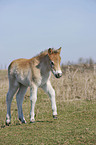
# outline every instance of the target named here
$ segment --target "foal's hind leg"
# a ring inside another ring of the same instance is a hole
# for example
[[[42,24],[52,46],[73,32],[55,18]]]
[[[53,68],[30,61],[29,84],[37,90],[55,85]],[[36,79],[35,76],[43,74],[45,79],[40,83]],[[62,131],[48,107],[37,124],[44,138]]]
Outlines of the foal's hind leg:
[[[25,93],[26,93],[27,89],[28,88],[22,85],[20,85],[19,90],[16,96],[17,103],[18,111],[18,116],[19,120],[23,123],[26,123],[26,121],[23,115],[22,105]]]
[[[6,121],[6,125],[9,125],[11,122],[11,104],[13,97],[16,92],[18,88],[18,83],[10,83],[9,86],[9,90],[6,97],[7,109]]]

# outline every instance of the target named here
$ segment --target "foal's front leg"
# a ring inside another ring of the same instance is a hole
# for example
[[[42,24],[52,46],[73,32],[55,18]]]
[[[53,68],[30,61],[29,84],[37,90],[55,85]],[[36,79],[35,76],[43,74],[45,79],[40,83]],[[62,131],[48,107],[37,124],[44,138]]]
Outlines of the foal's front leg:
[[[35,110],[35,105],[37,98],[37,86],[36,85],[32,85],[30,88],[30,100],[31,104],[30,117],[30,123],[31,123],[35,122],[34,115],[35,117],[34,108]]]
[[[56,119],[57,119],[57,110],[55,98],[55,91],[51,85],[50,81],[48,81],[44,86],[43,84],[42,89],[49,95],[51,102],[53,114],[53,118]]]

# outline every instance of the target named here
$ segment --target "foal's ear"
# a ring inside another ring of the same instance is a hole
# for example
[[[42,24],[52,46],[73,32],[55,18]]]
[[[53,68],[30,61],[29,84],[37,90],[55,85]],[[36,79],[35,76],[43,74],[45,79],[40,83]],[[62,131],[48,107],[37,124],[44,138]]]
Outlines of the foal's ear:
[[[61,46],[58,50],[57,48],[57,53],[60,53],[61,51]]]
[[[58,50],[57,48],[57,52],[60,53],[61,51],[61,46]]]
[[[52,49],[50,47],[48,50],[48,54],[51,55],[52,53]]]

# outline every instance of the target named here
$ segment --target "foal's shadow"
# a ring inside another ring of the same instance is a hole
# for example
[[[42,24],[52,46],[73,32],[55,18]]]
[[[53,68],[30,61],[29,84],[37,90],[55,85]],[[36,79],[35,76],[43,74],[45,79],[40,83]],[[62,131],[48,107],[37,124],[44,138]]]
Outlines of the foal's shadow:
[[[33,122],[35,123],[53,123],[53,121],[47,121],[49,120],[43,121],[44,120],[38,121],[40,120]]]
[[[27,125],[30,124],[43,123],[53,123],[53,121],[44,120],[46,121],[40,120],[38,120],[33,123],[28,122],[26,123]],[[4,128],[8,126],[17,126],[22,125],[24,124],[18,121],[14,124],[6,125],[7,124],[3,124],[2,123],[1,128]]]

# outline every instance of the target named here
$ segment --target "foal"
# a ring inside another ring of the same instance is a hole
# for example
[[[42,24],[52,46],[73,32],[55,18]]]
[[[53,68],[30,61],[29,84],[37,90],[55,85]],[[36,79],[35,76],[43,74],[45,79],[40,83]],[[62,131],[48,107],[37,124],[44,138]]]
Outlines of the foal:
[[[26,123],[26,121],[23,115],[22,105],[24,96],[26,92],[28,87],[30,87],[30,99],[31,105],[30,118],[30,122],[33,123],[35,121],[34,116],[34,111],[35,105],[37,98],[37,91],[38,87],[40,87],[49,95],[51,102],[53,114],[53,118],[56,119],[57,117],[57,109],[55,99],[55,92],[51,85],[50,80],[51,72],[53,73],[56,78],[60,78],[62,76],[62,72],[60,67],[60,63],[61,59],[60,56],[61,48],[60,48],[56,50],[49,48],[49,49],[30,59],[19,59],[15,60],[9,65],[8,70],[9,86],[9,90],[7,94],[6,100],[7,104],[7,108],[6,123],[8,126],[11,122],[11,104],[13,97],[17,90],[18,90],[16,97],[17,104],[18,110],[18,115],[19,119],[22,123]]]

